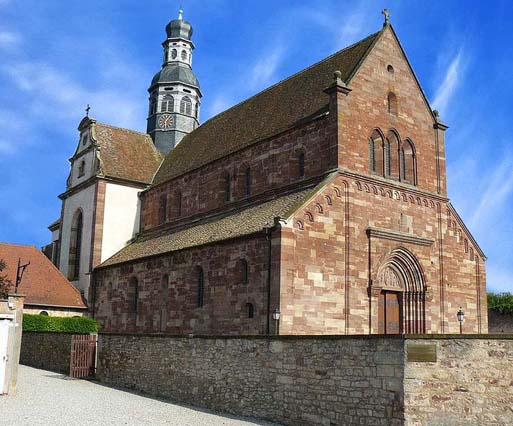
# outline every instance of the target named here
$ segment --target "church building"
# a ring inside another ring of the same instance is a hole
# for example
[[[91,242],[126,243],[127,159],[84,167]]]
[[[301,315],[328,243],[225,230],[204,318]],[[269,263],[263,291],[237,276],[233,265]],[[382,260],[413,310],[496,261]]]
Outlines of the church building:
[[[385,11],[384,26],[377,32],[278,83],[205,122],[199,123],[200,88],[192,70],[192,26],[180,16],[167,25],[162,69],[151,81],[147,136],[97,123],[86,116],[80,126],[81,140],[72,161],[72,174],[63,201],[60,229],[60,270],[76,267],[77,249],[82,240],[80,272],[92,277],[89,304],[103,331],[210,335],[452,333],[459,332],[458,309],[465,311],[464,333],[487,333],[485,256],[448,199],[446,181],[445,132],[448,128],[429,104]],[[109,203],[109,185],[133,195],[132,210],[120,209],[116,202]],[[79,180],[84,160],[87,185]]]

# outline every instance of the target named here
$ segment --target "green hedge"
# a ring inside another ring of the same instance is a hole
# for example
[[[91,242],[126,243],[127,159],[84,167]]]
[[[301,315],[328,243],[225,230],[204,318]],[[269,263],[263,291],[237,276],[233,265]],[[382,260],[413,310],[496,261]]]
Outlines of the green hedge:
[[[84,317],[53,317],[41,315],[23,314],[23,331],[61,332],[88,333],[92,333],[97,332],[98,327],[95,319]]]
[[[492,293],[488,293],[487,297],[488,303],[488,308],[502,314],[513,314],[513,294],[509,293],[497,293],[499,294]]]

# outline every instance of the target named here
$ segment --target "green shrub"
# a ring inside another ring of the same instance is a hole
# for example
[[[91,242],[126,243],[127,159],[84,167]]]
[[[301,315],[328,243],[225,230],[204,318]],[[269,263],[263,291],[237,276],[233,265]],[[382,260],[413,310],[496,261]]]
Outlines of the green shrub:
[[[502,314],[513,314],[513,294],[509,293],[497,293],[499,294],[492,293],[488,293],[487,297],[488,303],[488,308]]]
[[[84,333],[92,333],[97,332],[98,327],[95,319],[84,317],[53,317],[41,315],[24,314],[23,319],[23,331],[61,332]]]

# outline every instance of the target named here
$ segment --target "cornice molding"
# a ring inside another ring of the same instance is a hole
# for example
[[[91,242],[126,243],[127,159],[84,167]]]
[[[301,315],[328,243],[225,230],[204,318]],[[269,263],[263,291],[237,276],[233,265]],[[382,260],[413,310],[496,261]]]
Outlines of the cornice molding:
[[[384,239],[407,243],[424,246],[431,246],[434,242],[434,240],[429,239],[417,236],[411,234],[407,234],[399,231],[394,231],[386,229],[372,227],[368,227],[366,231],[369,238],[373,238]]]

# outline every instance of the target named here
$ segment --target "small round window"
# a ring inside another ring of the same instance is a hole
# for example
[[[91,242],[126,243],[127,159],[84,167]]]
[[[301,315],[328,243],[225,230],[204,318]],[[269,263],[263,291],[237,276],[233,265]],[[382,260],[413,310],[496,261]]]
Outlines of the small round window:
[[[391,74],[395,73],[394,72],[394,69],[392,65],[388,65],[387,67],[387,71]]]
[[[45,316],[49,316],[48,312],[46,311],[42,311],[41,310],[40,315]]]
[[[182,50],[181,54],[181,58],[184,62],[185,61],[187,60],[187,52],[184,50]]]
[[[177,55],[177,51],[176,49],[172,49],[171,53],[171,57],[172,59],[176,59]]]

